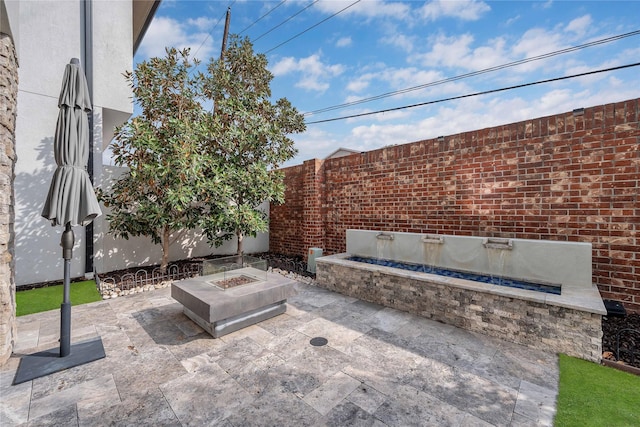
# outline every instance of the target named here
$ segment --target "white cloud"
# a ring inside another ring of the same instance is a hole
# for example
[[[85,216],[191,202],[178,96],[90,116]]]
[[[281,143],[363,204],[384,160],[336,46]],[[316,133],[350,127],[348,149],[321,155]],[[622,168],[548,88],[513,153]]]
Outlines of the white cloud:
[[[352,41],[351,37],[340,37],[342,38],[338,39],[335,45],[337,46],[335,47],[346,47],[351,45],[352,43]]]
[[[190,32],[188,31],[192,26],[189,21],[198,21],[202,18],[182,22],[166,17],[159,16],[153,19],[138,50],[138,54],[146,58],[165,56],[165,47],[174,47],[178,49],[190,48],[192,57],[194,55],[198,58],[206,61],[213,55],[215,51],[213,38],[206,32]]]
[[[579,36],[584,36],[591,27],[593,25],[591,16],[587,14],[581,17],[577,18],[573,20],[565,27],[565,31],[573,33]]]
[[[559,105],[564,105],[573,104],[573,97],[580,97],[580,95],[569,89],[556,89],[548,92],[542,95],[537,101],[539,109],[543,111],[551,111]]]
[[[571,75],[589,72],[594,70],[603,69],[619,66],[628,63],[630,58],[640,57],[640,47],[633,49],[626,49],[619,52],[613,57],[607,58],[599,63],[586,63],[575,60],[566,62],[563,69],[565,75]],[[612,83],[621,81],[616,78],[610,79],[616,74],[606,73],[597,73],[580,77],[573,79],[574,82],[579,83],[584,87],[588,88],[600,81],[608,79]]]
[[[450,17],[468,21],[472,21],[480,19],[481,15],[489,11],[490,7],[482,1],[472,0],[453,1],[441,0],[436,0],[428,2],[421,8],[420,13],[423,18],[434,21],[442,17]]]
[[[559,24],[552,28],[535,27],[527,29],[523,34],[512,43],[507,41],[513,36],[506,35],[487,40],[476,46],[476,39],[471,33],[449,36],[441,33],[429,39],[429,51],[411,54],[407,60],[411,63],[415,63],[427,67],[436,67],[440,66],[476,71],[520,60],[531,58],[561,50],[573,45],[585,42],[584,37],[593,26],[593,21],[590,15],[584,15],[570,21],[568,24]],[[567,55],[553,57],[529,62],[510,69],[511,75],[506,75],[503,79],[510,80],[514,78],[519,79],[521,74],[544,69],[545,72],[564,73],[567,68],[575,66],[574,61],[575,56]]]
[[[476,70],[483,69],[509,62],[508,54],[505,49],[506,44],[504,38],[498,38],[488,41],[488,43],[473,50],[472,54],[462,60],[471,64],[470,68]]]
[[[309,126],[305,132],[301,134],[292,135],[295,141],[295,146],[298,150],[298,155],[293,159],[285,163],[283,167],[300,164],[305,160],[316,158],[324,158],[339,147],[341,147],[343,142],[341,139],[317,126]]]
[[[194,19],[188,19],[187,24],[191,26],[195,26],[198,30],[208,32],[206,31],[210,31],[215,24],[216,20],[210,18],[204,17],[198,17]]]
[[[335,134],[328,131],[320,131],[325,125],[310,125],[304,136],[293,136],[301,154],[288,164],[298,164],[307,159],[324,157],[339,147],[347,147],[365,151],[395,144],[402,144],[436,137],[440,135],[451,135],[571,111],[576,108],[600,105],[640,96],[640,81],[637,76],[633,79],[622,80],[615,76],[610,76],[585,89],[577,89],[573,86],[556,87],[552,85],[540,86],[536,96],[530,98],[524,93],[516,91],[500,96],[479,96],[433,106],[410,109],[370,116],[348,120],[345,122],[354,124],[341,127],[348,129],[346,134]],[[394,122],[396,113],[403,113],[399,122]],[[357,111],[350,111],[344,115],[355,113]],[[304,141],[303,148],[298,142]],[[629,87],[637,88],[630,92]],[[362,125],[356,123],[368,123]]]
[[[372,116],[375,121],[382,122],[396,120],[404,118],[410,116],[411,112],[407,110],[396,110],[394,111],[390,111],[376,114]]]
[[[414,67],[396,68],[390,67],[386,67],[376,71],[363,74],[349,81],[346,87],[347,91],[356,93],[361,92],[371,87],[375,87],[378,93],[385,91],[380,88],[388,88],[388,91],[399,91],[422,85],[426,85],[443,80],[445,77],[442,73],[433,69],[421,69]],[[425,99],[445,94],[460,94],[469,91],[469,87],[464,82],[451,82],[449,83],[436,85],[426,88],[408,91],[405,93],[394,95],[393,100],[411,98]]]
[[[338,16],[360,15],[369,18],[387,18],[404,19],[410,15],[411,7],[406,4],[395,2],[387,2],[383,0],[367,0],[362,1],[347,9]],[[338,12],[354,2],[351,0],[332,0],[330,1],[321,1],[315,4],[314,7],[326,13],[332,14]]]
[[[515,58],[522,59],[530,58],[566,48],[567,37],[560,32],[549,31],[541,28],[534,28],[525,32],[511,50],[512,54]],[[517,66],[514,70],[521,73],[534,71],[543,68],[547,71],[555,70],[562,67],[557,58],[538,60]]]
[[[281,75],[285,75],[298,70],[298,62],[292,57],[285,57],[276,63],[271,67],[271,71],[276,77]]]
[[[345,103],[349,103],[356,102],[362,99],[366,98],[366,96],[361,96],[349,95],[351,96],[347,96],[344,101]]]
[[[370,74],[366,74],[361,76],[360,76],[354,80],[350,81],[347,85],[345,89],[351,92],[360,92],[368,88],[370,84],[371,80],[373,76]]]
[[[424,66],[429,67],[444,66],[452,68],[459,68],[471,70],[479,70],[505,63],[510,61],[505,50],[506,44],[505,39],[499,38],[488,40],[486,44],[475,48],[472,47],[474,40],[473,36],[469,34],[461,34],[463,35],[449,37],[442,35],[437,36],[429,52],[412,56],[409,61],[418,62]]]
[[[388,67],[374,72],[365,73],[351,80],[346,86],[346,91],[359,94],[358,96],[350,95],[345,98],[344,103],[352,103],[371,96],[361,93],[368,89],[375,90],[377,94],[397,91],[401,92],[387,98],[386,103],[375,109],[382,109],[391,108],[402,105],[401,100],[418,100],[408,102],[426,102],[444,97],[454,96],[471,92],[472,88],[462,81],[443,83],[430,86],[428,85],[444,80],[445,76],[438,71],[431,69],[421,69],[413,67],[399,68]],[[341,111],[340,115],[360,114],[371,110]],[[398,116],[386,113],[384,120]],[[373,116],[367,116],[364,120],[369,120]],[[363,119],[356,117],[355,122]],[[375,116],[377,121],[383,118]],[[428,87],[416,88],[423,85]]]
[[[517,15],[513,17],[508,19],[505,23],[505,26],[510,26],[516,22],[521,19],[521,15]]]
[[[463,35],[449,37],[442,35],[437,36],[433,43],[430,51],[424,54],[414,56],[411,60],[415,61],[417,60],[425,66],[437,66],[441,65],[449,67],[454,67],[467,66],[461,59],[469,55],[471,50],[470,46],[474,39],[472,35],[468,34],[461,34]]]
[[[526,31],[520,39],[511,50],[516,54],[525,58],[536,56],[541,54],[558,50],[564,47],[564,36],[559,32],[551,32],[541,28],[533,28]]]
[[[413,120],[405,119],[401,123],[385,124],[375,123],[353,127],[350,134],[337,145],[365,150],[369,150],[393,144],[402,144],[435,137],[439,135],[451,135],[560,113],[583,107],[587,107],[629,98],[637,95],[625,92],[625,87],[613,78],[608,80],[608,84],[602,86],[596,91],[590,90],[576,91],[570,88],[563,88],[541,91],[539,96],[533,99],[523,98],[515,93],[510,97],[475,97],[449,103],[433,111],[427,108],[412,109]]]
[[[431,83],[443,79],[444,76],[438,71],[432,70],[423,70],[412,67],[407,68],[391,68],[387,69],[381,74],[381,78],[388,82],[395,90]]]
[[[339,64],[331,65],[323,64],[318,53],[305,58],[296,59],[292,57],[283,58],[272,66],[271,70],[274,76],[280,76],[292,73],[300,73],[300,80],[294,86],[309,90],[323,92],[329,88],[328,80],[343,73],[345,67]]]
[[[383,37],[381,40],[381,43],[397,47],[406,52],[411,52],[414,46],[413,38],[402,34],[395,34]]]

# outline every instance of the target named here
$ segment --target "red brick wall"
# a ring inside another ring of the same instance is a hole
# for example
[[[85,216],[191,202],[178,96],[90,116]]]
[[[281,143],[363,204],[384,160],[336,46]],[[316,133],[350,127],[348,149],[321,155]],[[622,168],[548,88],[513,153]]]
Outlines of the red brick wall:
[[[449,136],[440,141],[432,139],[324,161],[312,160],[301,165],[285,169],[287,188],[285,205],[271,207],[270,251],[304,256],[310,246],[322,247],[325,254],[345,252],[345,232],[347,228],[590,242],[593,246],[593,280],[599,287],[603,298],[623,301],[629,310],[640,311],[640,250],[638,246],[640,211],[638,188],[640,177],[640,99],[584,109],[584,114],[574,116],[572,112]]]
[[[286,190],[284,204],[279,206],[273,204],[270,209],[270,252],[291,255],[300,255],[305,256],[308,249],[314,247],[322,247],[324,241],[322,185],[325,176],[321,173],[322,161],[315,159],[304,162],[300,165],[284,169]]]
[[[286,186],[285,199],[285,203],[281,205],[277,205],[271,204],[270,209],[269,234],[269,248],[271,252],[290,255],[301,255],[305,253],[304,242],[302,238],[304,226],[304,211],[305,171],[304,164],[284,169],[284,182]]]

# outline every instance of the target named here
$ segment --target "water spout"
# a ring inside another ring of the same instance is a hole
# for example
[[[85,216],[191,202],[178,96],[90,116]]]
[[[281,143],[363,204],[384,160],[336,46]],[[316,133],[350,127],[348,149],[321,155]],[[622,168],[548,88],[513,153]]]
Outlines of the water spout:
[[[382,240],[394,240],[394,235],[392,234],[381,232],[376,235],[376,237],[377,239]]]
[[[490,237],[483,239],[483,245],[487,250],[487,254],[489,263],[489,267],[492,272],[492,276],[498,279],[498,283],[501,284],[503,279],[505,276],[505,263],[507,251],[513,251],[513,240],[506,238],[496,238]],[[509,252],[509,260],[511,254]]]
[[[505,272],[506,260],[510,258],[511,253],[504,250],[500,250],[503,248],[489,248],[487,254],[490,272],[491,277],[495,280],[497,280],[497,284],[501,285],[503,282],[503,280],[506,276]]]
[[[484,238],[482,243],[485,248],[491,249],[512,250],[513,248],[513,240],[506,238],[494,238],[490,237],[488,238]]]
[[[376,240],[377,258],[380,259],[389,259],[389,260],[393,258],[393,248],[394,235],[391,233],[380,232],[376,234]]]
[[[428,273],[433,271],[434,268],[438,266],[439,261],[441,257],[441,250],[444,243],[444,236],[436,235],[432,235],[428,234],[421,238],[422,245],[423,257],[425,264],[423,271]]]
[[[422,237],[421,241],[424,243],[431,244],[444,244],[444,236],[436,235],[427,235]]]

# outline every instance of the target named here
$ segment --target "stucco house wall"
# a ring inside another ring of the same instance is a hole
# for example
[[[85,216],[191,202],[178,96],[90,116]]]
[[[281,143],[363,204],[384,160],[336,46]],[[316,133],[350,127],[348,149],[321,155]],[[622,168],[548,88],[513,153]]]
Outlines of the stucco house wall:
[[[15,207],[15,282],[17,286],[62,279],[63,271],[60,243],[62,227],[52,227],[40,214],[55,166],[53,151],[53,139],[58,111],[57,102],[65,66],[73,57],[80,58],[92,94],[93,112],[93,179],[96,186],[107,187],[115,172],[102,165],[102,153],[112,139],[114,127],[127,120],[133,111],[131,90],[122,75],[125,71],[133,69],[133,52],[145,15],[151,13],[153,1],[88,1],[70,0],[13,2],[20,42],[17,52],[20,59],[18,104],[19,108],[16,127]],[[93,270],[101,273],[133,266],[149,265],[159,263],[161,249],[147,238],[116,239],[108,233],[109,226],[104,215],[93,222],[93,263]],[[231,254],[236,251],[232,240],[218,248],[212,248],[196,233],[191,233],[172,246],[171,260],[211,254]],[[74,226],[75,241],[70,277],[80,277],[92,274],[86,267],[86,230]],[[268,251],[268,237],[260,236],[246,243],[246,252]]]
[[[94,154],[94,181],[101,180],[102,149],[104,122],[114,121],[109,117],[114,114],[124,121],[132,112],[130,90],[121,76],[122,72],[132,69],[133,38],[132,33],[132,3],[127,1],[90,2],[74,1],[53,2],[45,1],[19,2],[18,15],[20,44],[18,49],[20,82],[18,98],[19,108],[16,129],[16,147],[17,157],[15,183],[16,209],[15,276],[17,285],[60,279],[63,275],[60,244],[61,227],[52,227],[40,214],[55,165],[53,154],[53,138],[58,111],[57,102],[65,66],[73,57],[79,58],[93,90]],[[71,277],[82,276],[85,272],[85,227],[74,227],[75,237],[74,258],[71,264]]]

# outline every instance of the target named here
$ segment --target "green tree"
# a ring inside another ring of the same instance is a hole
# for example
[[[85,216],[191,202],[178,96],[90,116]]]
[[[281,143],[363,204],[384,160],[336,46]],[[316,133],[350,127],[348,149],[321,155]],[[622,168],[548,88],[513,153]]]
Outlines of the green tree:
[[[210,179],[222,172],[222,184],[210,190],[227,195],[223,199],[210,194],[208,205],[213,215],[206,215],[201,224],[210,242],[218,245],[234,236],[238,238],[237,254],[243,254],[243,238],[268,230],[268,216],[258,208],[263,201],[282,203],[284,198],[283,175],[275,170],[283,163],[297,154],[291,134],[305,131],[304,118],[285,97],[272,102],[270,84],[274,76],[267,68],[266,55],[254,53],[250,39],[231,35],[227,49],[220,59],[210,61],[206,74],[202,75],[204,95],[213,102],[213,112],[206,121],[208,152],[218,157],[221,169],[212,169]]]
[[[189,71],[193,65],[189,59],[189,50],[167,49],[166,57],[151,59],[138,64],[134,72],[124,74],[133,91],[134,100],[142,112],[117,129],[111,146],[116,166],[127,166],[127,171],[106,191],[99,188],[98,197],[110,210],[106,217],[110,223],[110,231],[118,237],[127,239],[131,236],[148,236],[156,244],[162,244],[161,270],[166,270],[169,255],[170,235],[175,232],[196,227],[203,210],[200,201],[205,183],[201,177],[212,174],[214,160],[202,147],[202,122],[203,112],[200,81],[198,76],[190,76]]]

